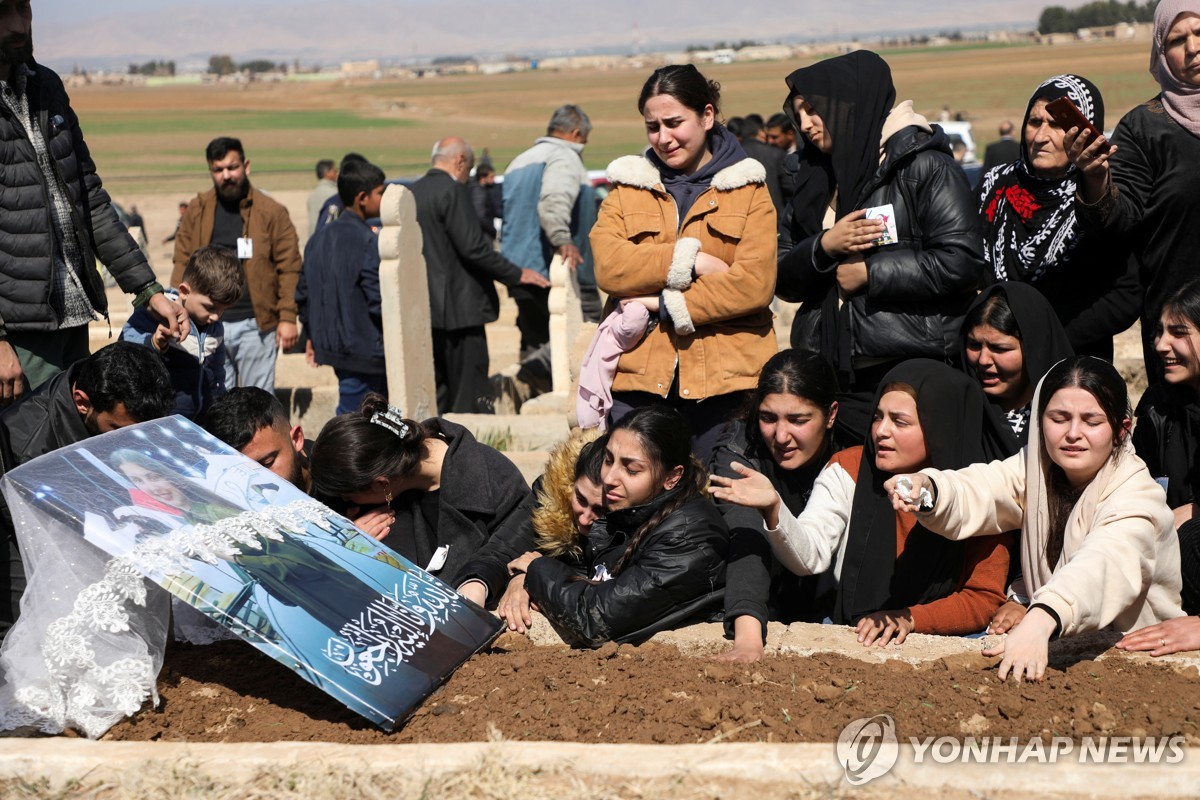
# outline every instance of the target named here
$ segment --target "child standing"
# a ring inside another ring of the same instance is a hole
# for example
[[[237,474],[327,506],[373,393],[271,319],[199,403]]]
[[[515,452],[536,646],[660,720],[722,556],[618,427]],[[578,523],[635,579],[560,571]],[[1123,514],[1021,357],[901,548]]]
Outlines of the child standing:
[[[209,245],[193,252],[187,263],[178,287],[167,291],[168,296],[177,301],[188,312],[194,333],[181,342],[172,337],[169,329],[143,307],[137,308],[122,330],[121,339],[150,347],[162,356],[176,393],[175,412],[193,420],[215,399],[225,393],[225,350],[221,317],[226,309],[240,297],[243,278],[242,266],[232,250],[219,245]]]
[[[338,415],[357,411],[368,392],[387,393],[387,387],[379,276],[380,263],[378,237],[366,220],[378,217],[386,180],[382,170],[364,160],[342,162],[337,182],[344,210],[335,221],[320,226],[305,247],[303,266],[295,295],[299,319],[309,338],[308,356],[311,363],[332,366],[339,382],[339,401],[336,411]]]

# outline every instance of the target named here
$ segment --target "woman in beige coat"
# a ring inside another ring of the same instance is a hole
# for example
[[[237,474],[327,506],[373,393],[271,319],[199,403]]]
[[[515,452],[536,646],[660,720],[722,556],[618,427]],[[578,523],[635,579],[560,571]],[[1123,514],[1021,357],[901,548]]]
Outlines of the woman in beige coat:
[[[1003,656],[998,673],[1002,681],[1011,670],[1017,679],[1041,680],[1045,673],[1050,638],[1109,628],[1127,632],[1181,616],[1179,546],[1172,515],[1163,491],[1133,450],[1128,434],[1131,425],[1126,385],[1111,364],[1085,355],[1062,360],[1045,375],[1034,399],[1029,445],[1012,458],[953,471],[923,470],[917,474],[892,477],[885,485],[897,509],[915,511],[926,528],[955,540],[1021,528],[1021,576],[1009,591],[1010,601],[998,611],[990,630],[1008,633],[1005,641],[983,654]]]
[[[605,200],[590,236],[598,286],[610,296],[609,311],[618,303],[638,301],[647,307],[654,325],[634,348],[620,356],[613,382],[613,421],[639,406],[667,402],[682,413],[694,432],[694,451],[704,462],[726,420],[736,411],[746,392],[754,388],[762,365],[777,351],[770,308],[776,277],[776,216],[762,165],[747,156],[734,136],[719,123],[719,87],[689,64],[657,69],[645,83],[637,106],[644,117],[649,147],[644,155],[619,158],[607,170],[614,187]]]

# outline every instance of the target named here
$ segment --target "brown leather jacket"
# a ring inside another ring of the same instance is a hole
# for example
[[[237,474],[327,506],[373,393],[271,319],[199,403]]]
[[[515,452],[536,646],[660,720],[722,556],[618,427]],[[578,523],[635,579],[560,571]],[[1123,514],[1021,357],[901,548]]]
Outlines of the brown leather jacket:
[[[778,350],[769,307],[776,282],[776,214],[765,180],[764,167],[748,158],[716,173],[708,190],[698,197],[680,226],[673,198],[665,190],[655,166],[643,156],[627,156],[613,161],[607,172],[615,186],[603,203],[591,237],[598,286],[610,295],[610,309],[616,299],[661,294],[672,321],[657,326],[633,349],[620,357],[612,391],[642,391],[667,396],[677,368],[681,398],[696,400],[754,388],[763,363]],[[692,277],[696,256],[702,251],[721,259],[730,266],[729,272]]]
[[[302,264],[298,238],[286,208],[252,186],[241,204],[244,237],[249,237],[253,243],[253,257],[243,261],[258,328],[264,332],[275,330],[279,322],[297,323],[297,311],[295,295]],[[189,256],[195,250],[211,243],[215,218],[216,190],[212,189],[193,198],[181,220],[175,241],[171,286],[178,286]]]

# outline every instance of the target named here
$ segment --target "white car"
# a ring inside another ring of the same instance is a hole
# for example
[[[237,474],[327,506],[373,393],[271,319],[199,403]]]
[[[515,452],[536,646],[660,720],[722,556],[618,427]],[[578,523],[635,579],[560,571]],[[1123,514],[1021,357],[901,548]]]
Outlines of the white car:
[[[950,138],[952,143],[957,140],[965,144],[967,151],[962,163],[967,164],[976,162],[976,147],[972,132],[972,123],[964,121],[947,121],[935,123],[941,127]]]

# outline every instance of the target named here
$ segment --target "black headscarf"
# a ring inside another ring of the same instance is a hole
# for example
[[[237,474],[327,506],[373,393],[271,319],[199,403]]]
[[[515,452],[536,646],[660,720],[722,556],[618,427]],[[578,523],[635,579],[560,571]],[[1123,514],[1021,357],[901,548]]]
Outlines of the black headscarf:
[[[837,192],[836,217],[840,218],[857,209],[878,167],[883,126],[895,103],[895,91],[888,64],[873,52],[862,50],[826,60],[793,72],[785,79],[790,90],[783,109],[797,131],[801,130],[793,101],[799,95],[821,119],[832,143],[832,153],[824,154],[803,136],[794,194],[791,203],[794,241],[800,241],[821,232],[833,192]],[[837,292],[830,292],[824,300],[821,311],[821,350],[840,373],[852,374],[850,320],[849,308],[839,309]]]
[[[1077,75],[1063,73],[1041,83],[1030,99],[1021,126],[1021,156],[1016,162],[994,168],[985,175],[981,191],[980,208],[984,238],[984,255],[997,279],[1036,283],[1048,272],[1069,263],[1082,237],[1074,212],[1077,172],[1073,164],[1062,177],[1037,178],[1029,161],[1025,132],[1030,112],[1039,100],[1051,101],[1067,96],[1098,129],[1104,129],[1104,106],[1099,90],[1093,83]]]
[[[997,294],[1004,296],[1015,319],[1022,343],[1024,369],[1031,386],[1035,387],[1055,363],[1075,354],[1066,333],[1052,305],[1035,287],[1019,282],[1001,282],[989,286],[977,296],[967,310],[959,337],[959,361],[962,369],[972,380],[976,377],[966,358],[966,338],[969,332],[967,327],[976,310]],[[994,429],[1002,434],[996,443],[989,443],[989,458],[1007,458],[1026,445],[1028,438],[1028,426],[1016,435],[1005,419],[1005,412],[996,404],[987,402],[987,411],[993,418],[992,422]]]
[[[897,516],[882,485],[891,475],[875,467],[875,445],[868,435],[859,467],[833,620],[839,624],[852,624],[869,613],[910,607],[947,596],[958,587],[964,565],[963,542],[953,542],[918,525],[909,533],[902,555],[897,559]],[[957,469],[988,460],[984,442],[997,434],[984,434],[993,423],[986,410],[987,402],[978,382],[943,363],[927,359],[910,359],[887,373],[874,397],[876,408],[887,384],[899,382],[911,386],[917,393],[916,405],[931,466],[942,470]]]
[[[783,110],[799,132],[800,124],[792,102],[800,95],[821,119],[832,141],[832,153],[826,156],[805,140],[800,160],[801,171],[792,210],[806,219],[815,219],[817,228],[804,231],[805,236],[818,232],[833,189],[838,191],[836,214],[839,219],[856,209],[868,184],[878,169],[882,131],[885,121],[895,104],[895,90],[888,64],[874,52],[862,50],[819,62],[793,72],[786,79],[789,91]]]

